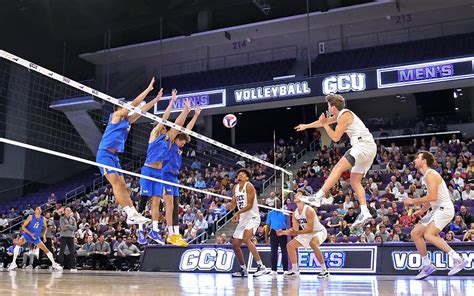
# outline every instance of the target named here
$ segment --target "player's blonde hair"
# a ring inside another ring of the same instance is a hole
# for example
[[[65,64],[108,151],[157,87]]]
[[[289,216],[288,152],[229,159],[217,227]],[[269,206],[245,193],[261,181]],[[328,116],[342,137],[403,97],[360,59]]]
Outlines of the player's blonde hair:
[[[345,100],[341,95],[335,94],[329,94],[331,95],[327,95],[325,99],[330,105],[336,107],[339,111],[345,108]]]

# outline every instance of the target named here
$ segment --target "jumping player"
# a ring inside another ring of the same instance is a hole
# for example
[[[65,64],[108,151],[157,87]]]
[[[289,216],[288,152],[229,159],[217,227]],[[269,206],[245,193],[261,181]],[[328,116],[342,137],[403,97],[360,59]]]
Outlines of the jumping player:
[[[294,128],[298,131],[302,131],[309,128],[317,128],[324,127],[328,135],[334,142],[338,142],[344,133],[348,135],[352,146],[338,162],[334,167],[321,189],[313,196],[301,196],[300,199],[304,202],[319,207],[322,198],[337,182],[343,172],[351,168],[350,183],[358,198],[361,209],[361,213],[358,216],[352,227],[358,227],[366,223],[372,218],[367,207],[364,188],[360,182],[370,168],[376,155],[377,147],[372,135],[361,120],[351,111],[345,108],[345,99],[340,95],[332,94],[325,97],[328,104],[328,110],[333,116],[326,118],[325,113],[321,114],[319,120],[309,124],[301,124]],[[337,122],[335,131],[329,126]]]
[[[297,207],[293,214],[292,221],[292,228],[288,230],[280,230],[276,235],[288,235],[297,236],[288,243],[287,247],[291,263],[292,263],[292,269],[285,274],[289,276],[295,276],[299,275],[299,271],[297,257],[298,247],[311,248],[322,268],[322,270],[318,275],[319,278],[324,278],[329,276],[329,272],[326,266],[323,255],[320,249],[320,245],[327,239],[327,230],[320,222],[314,209],[302,202],[301,198],[304,194],[300,191],[293,197]]]
[[[109,121],[100,143],[96,158],[96,162],[117,168],[121,168],[118,154],[123,153],[125,148],[125,143],[132,123],[139,119],[141,115],[137,113],[130,114],[128,109],[121,107],[117,107],[114,113],[110,115]],[[148,223],[150,220],[139,214],[135,208],[122,173],[104,168],[100,168],[101,174],[104,175],[112,186],[115,197],[118,203],[127,214],[127,224],[131,224]],[[145,99],[149,92],[153,90],[153,86],[155,79],[153,78],[147,88],[130,103],[136,107]],[[147,111],[162,97],[162,88],[156,97],[141,108],[142,111]]]
[[[175,186],[163,184],[164,200],[166,211],[166,224],[168,228],[168,235],[167,242],[179,246],[187,247],[189,245],[183,238],[179,231],[179,217],[178,213],[179,197],[179,188]],[[164,162],[162,170],[163,174],[163,180],[174,183],[179,184],[179,172],[181,168],[183,148],[185,144],[189,143],[191,139],[190,136],[184,133],[178,133],[173,141],[169,140],[169,155],[166,161]],[[186,127],[187,130],[192,130],[201,112],[201,108],[199,106],[195,108],[193,117]]]
[[[36,245],[44,252],[52,264],[52,268],[57,271],[64,270],[59,264],[54,261],[53,255],[48,249],[43,242],[46,242],[46,237],[47,223],[45,218],[41,215],[42,211],[40,207],[36,207],[34,215],[29,215],[22,225],[23,234],[18,241],[14,248],[13,257],[13,261],[8,269],[9,271],[17,269],[16,259],[20,252],[20,247],[24,244],[28,242]]]
[[[163,179],[162,170],[163,164],[169,157],[169,149],[170,143],[174,141],[179,131],[172,129],[168,132],[163,124],[158,124],[151,130],[147,152],[147,157],[141,171],[142,175],[148,176],[159,179]],[[141,187],[141,196],[152,197],[151,213],[152,215],[152,229],[148,234],[149,237],[158,243],[163,245],[165,243],[161,238],[159,231],[158,224],[160,213],[160,202],[163,195],[163,184],[142,178],[140,181]],[[186,99],[184,109],[174,122],[182,127],[190,110],[190,102]],[[177,91],[173,89],[170,102],[162,117],[165,121],[168,119],[172,108],[177,98]],[[146,243],[146,239],[142,228],[142,224],[139,224],[138,237],[138,241],[141,245]]]
[[[253,275],[255,278],[270,272],[263,263],[254,243],[251,240],[260,225],[260,216],[255,188],[249,181],[251,178],[251,173],[245,169],[240,169],[237,173],[237,183],[235,186],[234,184],[232,201],[228,205],[228,210],[238,209],[235,215],[235,219],[239,221],[236,229],[233,235],[232,243],[233,249],[241,268],[241,270],[231,275],[234,277],[247,277],[248,273],[243,254],[241,249],[242,241],[246,244],[249,250],[255,258],[257,265],[257,270]]]
[[[435,160],[432,153],[424,151],[420,151],[415,161],[415,166],[423,176],[423,181],[427,189],[427,195],[421,198],[407,198],[403,201],[405,206],[422,204],[422,208],[413,213],[413,217],[421,217],[425,212],[429,211],[419,222],[411,232],[411,236],[416,246],[416,248],[422,257],[422,267],[420,272],[415,279],[424,279],[434,272],[436,268],[431,262],[428,256],[425,241],[426,240],[448,254],[453,260],[454,265],[447,275],[453,275],[464,269],[467,265],[468,261],[455,251],[439,236],[439,232],[448,224],[450,223],[454,216],[454,205],[450,198],[446,184],[440,174],[431,168]]]

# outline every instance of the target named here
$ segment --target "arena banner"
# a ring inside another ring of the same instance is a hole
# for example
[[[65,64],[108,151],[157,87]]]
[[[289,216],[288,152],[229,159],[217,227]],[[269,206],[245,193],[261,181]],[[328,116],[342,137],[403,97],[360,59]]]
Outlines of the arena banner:
[[[313,96],[323,96],[332,93],[338,93],[359,92],[369,90],[377,89],[376,74],[374,69],[369,71],[356,71],[333,74],[322,75],[310,78],[301,78],[303,79],[294,78],[287,80],[277,80],[251,84],[246,86],[239,85],[239,86],[227,88],[227,106],[269,102],[279,100],[283,100],[298,99]]]
[[[237,271],[240,269],[231,245],[196,245],[188,248],[148,246],[142,258],[141,271],[190,272],[221,272],[225,273]],[[377,245],[356,245],[358,246],[325,245],[322,249],[323,255],[332,273],[344,274],[367,273],[375,273],[377,266]],[[300,248],[298,255],[298,262],[301,272],[306,273],[319,273],[321,269],[311,249],[306,249]],[[265,265],[270,266],[271,258],[270,247],[265,245],[259,245],[258,249]],[[242,248],[250,272],[256,271],[256,263],[246,247]],[[279,254],[278,269],[282,270],[281,254]]]
[[[377,84],[379,89],[431,83],[456,80],[463,79],[474,78],[474,57],[466,57],[464,58],[460,58],[437,61],[432,62],[415,64],[402,66],[383,68],[377,70]]]
[[[421,257],[416,251],[414,243],[400,243],[398,244],[384,244],[384,246],[379,248],[379,265],[377,273],[387,275],[401,274],[408,275],[417,275],[421,267],[422,261]],[[445,253],[431,245],[428,245],[428,254],[431,260],[438,270],[433,275],[446,275],[453,265],[452,259]],[[457,274],[461,275],[474,275],[474,244],[464,243],[454,243],[449,245],[469,261],[469,262],[466,268]]]
[[[199,106],[203,109],[208,109],[224,107],[226,106],[226,89],[217,89],[219,90],[214,90],[182,94],[178,94],[178,95],[171,112],[180,112],[183,110],[186,99],[190,99],[191,107]],[[162,98],[154,105],[154,114],[158,115],[163,114],[169,103],[171,96],[167,96]]]
[[[331,273],[345,274],[368,273],[375,273],[377,265],[377,245],[332,245],[324,244],[321,248],[327,266],[331,271]],[[298,252],[298,265],[301,273],[318,273],[322,270],[311,248],[300,248]],[[271,248],[268,246],[259,246],[257,248],[266,265],[271,259]],[[247,265],[250,271],[256,271],[256,264],[251,253]],[[283,271],[281,259],[281,252],[279,252],[278,266],[278,270]]]

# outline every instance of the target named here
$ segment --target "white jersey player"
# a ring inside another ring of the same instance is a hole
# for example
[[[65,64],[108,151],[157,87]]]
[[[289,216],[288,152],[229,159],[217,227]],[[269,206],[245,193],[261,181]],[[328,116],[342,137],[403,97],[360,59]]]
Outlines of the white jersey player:
[[[296,237],[288,243],[287,247],[290,260],[292,264],[292,270],[286,274],[291,276],[299,274],[299,270],[297,256],[297,251],[299,247],[310,248],[312,249],[316,257],[322,268],[322,270],[318,276],[318,277],[323,278],[328,277],[329,273],[326,266],[323,255],[319,247],[327,238],[327,230],[320,222],[314,209],[302,202],[301,197],[303,197],[302,193],[298,192],[295,196],[294,200],[298,208],[293,212],[292,225],[291,229],[284,231],[279,231],[277,235],[296,235]]]
[[[416,211],[413,215],[414,218],[421,217],[426,211],[427,213],[420,221],[411,232],[411,236],[415,244],[418,251],[422,257],[422,268],[416,279],[422,279],[427,277],[437,269],[431,262],[428,256],[425,240],[427,240],[441,250],[447,253],[453,260],[453,266],[447,275],[454,275],[466,267],[469,262],[455,251],[439,236],[439,232],[450,223],[454,216],[454,206],[450,198],[446,184],[441,176],[436,171],[431,168],[435,160],[434,156],[430,152],[420,151],[415,161],[415,166],[423,175],[423,180],[427,189],[427,195],[421,198],[411,199],[413,198],[407,198],[403,200],[405,206],[421,204],[422,208]]]
[[[241,248],[242,241],[245,243],[255,259],[257,264],[257,270],[253,276],[256,277],[269,273],[263,263],[254,243],[251,240],[255,234],[260,224],[260,216],[255,188],[249,181],[251,178],[251,173],[245,169],[240,169],[237,173],[237,179],[238,183],[234,186],[232,202],[230,204],[229,210],[238,209],[234,217],[239,222],[233,236],[232,243],[234,252],[240,265],[241,269],[233,274],[234,277],[244,277],[248,276],[244,258]]]
[[[319,207],[322,198],[338,181],[342,173],[351,169],[350,182],[352,188],[356,193],[360,205],[361,211],[352,227],[358,227],[366,223],[372,218],[367,207],[364,188],[361,183],[362,178],[366,175],[372,164],[376,155],[377,147],[372,135],[358,116],[351,111],[344,108],[345,104],[345,99],[340,95],[336,95],[332,94],[327,96],[328,110],[333,116],[327,118],[323,112],[318,120],[309,124],[301,124],[294,128],[298,131],[302,131],[309,128],[317,128],[324,127],[328,135],[334,142],[338,142],[345,132],[349,137],[352,146],[332,169],[328,178],[322,187],[315,195],[307,197],[301,196],[302,201],[313,205]],[[334,131],[329,125],[337,123]]]

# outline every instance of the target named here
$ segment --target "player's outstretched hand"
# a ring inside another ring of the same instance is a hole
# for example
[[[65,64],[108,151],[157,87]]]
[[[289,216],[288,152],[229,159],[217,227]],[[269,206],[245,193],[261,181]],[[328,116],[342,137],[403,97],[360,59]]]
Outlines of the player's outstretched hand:
[[[185,110],[189,111],[190,109],[190,101],[191,100],[187,99],[185,101],[185,108],[184,106]]]
[[[296,131],[305,131],[303,130],[307,129],[307,125],[305,124],[300,124],[294,128]]]
[[[150,91],[153,90],[153,86],[155,82],[155,77],[153,77],[148,86],[147,89],[148,90]]]
[[[199,106],[197,106],[194,111],[197,116],[199,116],[202,110],[203,109]]]
[[[163,94],[163,89],[162,87],[156,96],[156,98],[161,99],[161,98]]]
[[[327,125],[328,123],[328,119],[325,114],[326,113],[322,113],[319,118],[319,121],[322,126]]]
[[[172,91],[172,100],[173,102],[176,101],[177,97],[177,91],[178,90],[174,89]]]

